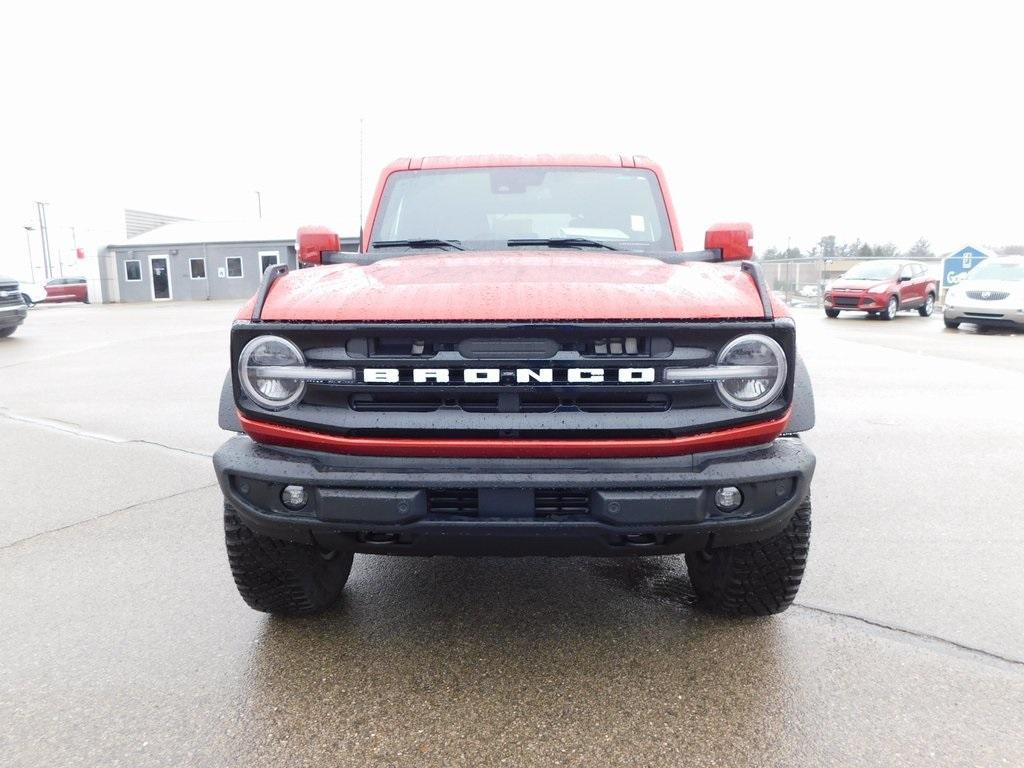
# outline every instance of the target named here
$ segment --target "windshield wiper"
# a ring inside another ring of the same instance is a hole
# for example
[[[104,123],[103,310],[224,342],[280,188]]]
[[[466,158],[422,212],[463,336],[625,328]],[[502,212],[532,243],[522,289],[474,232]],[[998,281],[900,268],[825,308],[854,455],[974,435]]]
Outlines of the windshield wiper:
[[[511,247],[520,246],[537,246],[579,248],[593,247],[617,251],[620,249],[606,243],[596,240],[586,238],[570,237],[563,238],[512,239],[507,241],[507,246]]]
[[[375,241],[371,242],[371,248],[408,248],[412,249],[421,248],[449,248],[455,250],[462,251],[466,250],[458,240],[432,239],[412,239],[408,240],[391,240]]]

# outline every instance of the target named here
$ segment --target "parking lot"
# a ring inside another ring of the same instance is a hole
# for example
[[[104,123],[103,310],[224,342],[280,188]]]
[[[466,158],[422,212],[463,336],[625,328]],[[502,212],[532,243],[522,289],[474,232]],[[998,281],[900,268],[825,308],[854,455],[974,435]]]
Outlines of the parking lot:
[[[941,318],[905,314],[890,322],[796,310],[799,344],[814,380],[819,424],[806,438],[818,455],[811,560],[796,606],[774,618],[735,622],[696,613],[682,558],[624,560],[395,558],[359,556],[340,606],[322,618],[278,620],[247,609],[235,591],[223,551],[220,498],[209,457],[225,436],[216,426],[217,397],[228,362],[228,327],[237,302],[39,306],[0,353],[0,765],[77,765],[645,765],[1021,765],[1024,748],[1024,519],[1020,497],[1024,419],[1024,334],[944,330]]]

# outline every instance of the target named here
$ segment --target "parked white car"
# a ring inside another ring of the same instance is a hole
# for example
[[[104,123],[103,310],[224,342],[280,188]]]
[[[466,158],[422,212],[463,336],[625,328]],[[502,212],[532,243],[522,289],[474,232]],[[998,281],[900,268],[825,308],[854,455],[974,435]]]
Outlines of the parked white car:
[[[22,294],[23,300],[27,306],[32,307],[36,304],[45,301],[47,297],[47,293],[44,287],[38,284],[27,282],[19,282],[19,289]]]
[[[958,328],[961,323],[972,323],[982,326],[1006,327],[1024,330],[1024,257],[1020,256],[989,257],[969,272],[964,280],[947,291],[944,303],[944,319],[946,327],[953,329]]]

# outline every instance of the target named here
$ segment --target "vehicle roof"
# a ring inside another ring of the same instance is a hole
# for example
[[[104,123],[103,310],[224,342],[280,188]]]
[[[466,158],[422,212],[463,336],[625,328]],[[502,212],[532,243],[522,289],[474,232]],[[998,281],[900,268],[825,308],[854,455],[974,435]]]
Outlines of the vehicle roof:
[[[489,155],[444,156],[427,156],[408,158],[401,158],[393,162],[387,170],[422,170],[526,166],[603,167],[650,167],[651,161],[644,156],[588,154],[549,154],[527,155],[493,154]]]

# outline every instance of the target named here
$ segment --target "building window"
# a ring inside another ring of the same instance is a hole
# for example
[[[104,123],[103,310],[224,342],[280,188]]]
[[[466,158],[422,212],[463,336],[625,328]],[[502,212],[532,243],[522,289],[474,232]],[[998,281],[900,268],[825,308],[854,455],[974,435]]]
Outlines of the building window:
[[[136,282],[142,280],[141,265],[141,260],[125,260],[125,278],[127,282]]]
[[[258,254],[260,259],[261,269],[261,275],[265,272],[267,268],[280,263],[278,251],[260,251]]]
[[[227,278],[242,278],[243,274],[242,257],[228,257],[226,260]]]
[[[206,272],[206,263],[205,258],[190,258],[190,271],[192,279],[204,279],[207,277]]]

